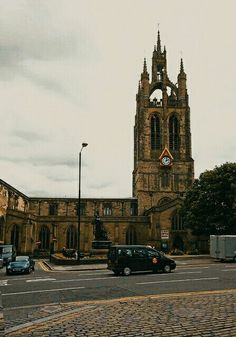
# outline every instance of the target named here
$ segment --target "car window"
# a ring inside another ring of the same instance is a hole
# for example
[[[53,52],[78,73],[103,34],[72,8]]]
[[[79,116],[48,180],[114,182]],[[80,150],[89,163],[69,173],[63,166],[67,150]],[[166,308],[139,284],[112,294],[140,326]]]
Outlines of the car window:
[[[134,256],[139,257],[147,257],[147,249],[139,248],[135,248],[134,251]]]
[[[159,252],[158,252],[155,250],[151,249],[147,249],[147,253],[149,257],[153,257],[160,256]]]
[[[118,255],[121,256],[131,257],[132,255],[132,251],[133,250],[124,248],[122,249],[118,249]]]
[[[7,254],[12,252],[12,248],[10,247],[4,247],[3,249],[3,253]]]
[[[30,258],[26,256],[17,256],[16,259],[16,261],[26,261],[30,260]]]

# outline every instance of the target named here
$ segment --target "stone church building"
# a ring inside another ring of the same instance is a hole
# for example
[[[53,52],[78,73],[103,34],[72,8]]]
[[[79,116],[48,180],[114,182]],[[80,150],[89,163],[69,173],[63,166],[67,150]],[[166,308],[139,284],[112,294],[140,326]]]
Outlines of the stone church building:
[[[184,251],[188,251],[199,247],[190,234],[184,227],[179,212],[185,191],[192,185],[194,177],[194,162],[192,158],[191,148],[190,110],[183,62],[182,58],[177,81],[172,82],[168,76],[166,49],[161,46],[160,35],[158,31],[157,44],[153,50],[151,75],[149,75],[145,58],[136,98],[136,109],[134,129],[134,158],[133,181],[133,197],[123,199],[119,198],[82,198],[80,208],[80,250],[87,253],[91,250],[93,238],[93,223],[95,215],[98,214],[109,237],[113,244],[146,244],[154,246],[165,251],[169,251],[176,248]],[[2,180],[0,180],[0,242],[7,244],[11,243],[16,246],[18,253],[24,253],[33,254],[37,249],[47,254],[52,246],[54,251],[60,251],[63,247],[72,248],[77,248],[78,208],[78,198],[45,198],[27,196]]]

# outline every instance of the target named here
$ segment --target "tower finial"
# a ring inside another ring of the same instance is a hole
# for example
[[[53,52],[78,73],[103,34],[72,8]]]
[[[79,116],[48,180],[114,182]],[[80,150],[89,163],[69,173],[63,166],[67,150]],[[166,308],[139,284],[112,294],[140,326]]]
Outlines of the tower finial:
[[[183,63],[183,59],[181,56],[180,67],[180,73],[184,73],[184,67]]]
[[[143,72],[145,75],[147,72],[147,67],[146,60],[146,56],[144,59]]]
[[[158,28],[158,30],[157,45],[157,52],[160,53],[161,53],[161,47],[160,32]]]

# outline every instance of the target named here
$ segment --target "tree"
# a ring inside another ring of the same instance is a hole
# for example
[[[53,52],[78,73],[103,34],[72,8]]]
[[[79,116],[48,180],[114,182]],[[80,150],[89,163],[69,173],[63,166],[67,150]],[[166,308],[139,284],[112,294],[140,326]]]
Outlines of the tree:
[[[185,227],[191,229],[194,235],[200,235],[204,234],[208,235],[217,234],[236,234],[236,163],[226,163],[212,170],[206,171],[200,175],[199,179],[196,179],[191,189],[187,192],[181,212],[184,220]]]

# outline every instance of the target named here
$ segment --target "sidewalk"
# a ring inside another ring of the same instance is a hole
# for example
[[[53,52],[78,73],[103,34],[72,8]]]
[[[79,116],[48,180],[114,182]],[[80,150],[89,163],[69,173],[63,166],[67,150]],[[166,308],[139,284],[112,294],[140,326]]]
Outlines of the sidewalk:
[[[91,264],[71,265],[56,265],[54,264],[48,260],[43,260],[44,265],[50,270],[55,271],[79,271],[100,270],[106,270],[107,268],[107,263]],[[202,263],[213,263],[215,260],[208,255],[178,255],[180,256],[166,255],[169,257],[175,260],[177,264],[177,266],[180,265],[185,264],[185,261],[192,262],[193,264]]]
[[[156,295],[133,297],[110,300],[88,301],[80,301],[66,304],[48,305],[38,307],[30,308],[30,312],[27,316],[22,310],[18,312],[18,317],[17,321],[6,322],[5,336],[10,337],[114,337],[216,337],[236,337],[236,316],[235,312],[236,294],[236,290],[232,289],[227,291],[210,291]]]

